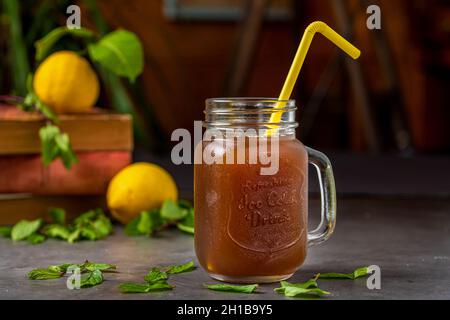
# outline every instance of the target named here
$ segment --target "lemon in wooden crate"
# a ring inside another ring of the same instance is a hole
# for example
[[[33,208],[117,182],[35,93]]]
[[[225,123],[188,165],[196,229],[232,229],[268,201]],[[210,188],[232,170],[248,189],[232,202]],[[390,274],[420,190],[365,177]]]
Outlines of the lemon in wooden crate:
[[[175,182],[169,173],[162,168],[154,164],[148,163],[135,163],[121,170],[110,182],[107,192],[107,204],[110,211],[113,216],[122,223],[126,224],[136,217],[143,211],[159,208],[165,200],[169,199],[173,200],[177,200],[178,192]]]
[[[58,51],[45,59],[39,66],[35,73],[33,81],[33,86],[36,94],[42,102],[58,113],[81,113],[89,111],[94,105],[98,99],[100,87],[98,77],[87,60],[74,52],[70,51]]]

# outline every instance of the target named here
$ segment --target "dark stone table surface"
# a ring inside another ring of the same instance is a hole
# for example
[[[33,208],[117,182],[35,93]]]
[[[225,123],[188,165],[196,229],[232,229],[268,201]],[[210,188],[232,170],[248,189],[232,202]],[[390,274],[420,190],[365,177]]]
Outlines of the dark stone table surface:
[[[335,234],[328,242],[318,247],[311,248],[306,262],[290,281],[304,281],[317,272],[349,272],[359,266],[378,265],[381,269],[381,290],[367,290],[365,279],[351,280],[324,280],[319,283],[322,288],[333,293],[328,299],[450,299],[450,202],[446,199],[423,199],[417,198],[405,199],[365,198],[353,199],[347,197],[339,200],[338,222]],[[144,275],[153,266],[181,263],[195,258],[192,237],[174,230],[164,232],[155,238],[125,236],[121,228],[117,227],[114,235],[102,241],[73,244],[52,240],[32,247],[26,243],[13,243],[7,239],[0,239],[0,299],[240,299],[286,299],[272,291],[276,285],[261,285],[258,294],[244,295],[209,291],[201,286],[205,283],[214,283],[201,268],[189,273],[173,276],[170,282],[177,287],[172,291],[137,295],[126,295],[119,293],[117,287],[120,283],[130,281],[141,282]],[[29,281],[25,275],[33,268],[68,262],[81,262],[85,260],[118,264],[118,273],[105,274],[106,282],[94,288],[70,291],[66,288],[65,279],[42,281]],[[311,206],[311,216],[317,216],[318,201],[313,200]]]

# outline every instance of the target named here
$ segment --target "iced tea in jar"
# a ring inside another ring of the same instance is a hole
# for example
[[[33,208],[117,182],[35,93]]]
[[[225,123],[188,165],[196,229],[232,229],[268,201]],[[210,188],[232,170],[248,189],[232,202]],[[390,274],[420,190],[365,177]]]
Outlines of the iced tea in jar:
[[[204,126],[206,130],[202,141],[196,148],[196,163],[194,167],[195,243],[196,254],[201,265],[214,279],[238,283],[254,283],[275,282],[291,277],[305,260],[308,246],[320,243],[328,239],[333,232],[336,219],[336,200],[334,180],[331,165],[327,157],[321,153],[306,147],[296,138],[295,100],[281,102],[276,99],[229,98],[207,100],[206,105]],[[317,170],[321,188],[322,208],[322,219],[319,227],[308,233],[308,164],[312,164]],[[281,113],[281,120],[274,124],[270,121],[274,112]]]

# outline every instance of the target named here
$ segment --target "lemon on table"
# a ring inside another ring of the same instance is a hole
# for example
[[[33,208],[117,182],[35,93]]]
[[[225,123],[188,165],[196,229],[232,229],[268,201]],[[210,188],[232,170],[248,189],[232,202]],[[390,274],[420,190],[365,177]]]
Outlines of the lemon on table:
[[[57,113],[81,113],[89,111],[94,105],[98,99],[100,86],[98,78],[88,61],[74,52],[70,51],[58,51],[47,58],[41,63],[35,73],[33,81],[33,85],[35,92],[41,101],[51,108]]]
[[[143,211],[160,207],[166,199],[177,200],[178,193],[176,185],[170,174],[162,168],[154,164],[148,163],[135,163],[121,170],[110,182],[107,192],[107,204],[112,214],[116,219],[125,224],[129,222],[136,217]]]

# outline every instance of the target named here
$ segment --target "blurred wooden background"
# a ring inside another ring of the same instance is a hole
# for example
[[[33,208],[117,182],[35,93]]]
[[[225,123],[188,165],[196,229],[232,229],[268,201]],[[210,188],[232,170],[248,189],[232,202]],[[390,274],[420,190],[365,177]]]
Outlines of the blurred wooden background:
[[[450,6],[447,1],[439,0],[382,0],[376,1],[382,10],[382,31],[371,31],[366,28],[367,13],[358,6],[357,0],[346,0],[354,20],[355,43],[364,51],[361,60],[365,81],[368,87],[374,112],[379,119],[381,133],[386,129],[384,124],[389,122],[383,110],[387,103],[382,95],[388,83],[376,55],[376,50],[371,33],[383,32],[387,39],[392,56],[400,90],[400,101],[404,102],[407,124],[410,129],[414,148],[420,151],[441,152],[450,150],[449,110],[448,105],[450,77]],[[136,32],[144,42],[146,67],[143,77],[145,91],[165,137],[170,137],[171,131],[178,127],[192,128],[193,121],[203,119],[204,99],[211,97],[222,96],[231,57],[234,51],[239,28],[237,21],[222,21],[172,20],[164,16],[164,0],[98,0],[98,5],[108,22],[114,27],[123,27]],[[308,24],[315,20],[322,20],[338,30],[335,16],[329,2],[325,1],[301,1],[294,20],[264,22],[248,80],[242,93],[246,96],[260,96],[277,97],[299,42],[299,38]],[[345,65],[341,63],[334,77],[326,98],[306,142],[315,146],[365,151],[368,143],[363,134],[362,123],[353,98]],[[306,105],[335,49],[329,42],[319,38],[315,41],[299,81],[296,96],[300,109]],[[277,4],[292,6],[292,1],[282,1]],[[302,109],[298,118],[301,123]]]

